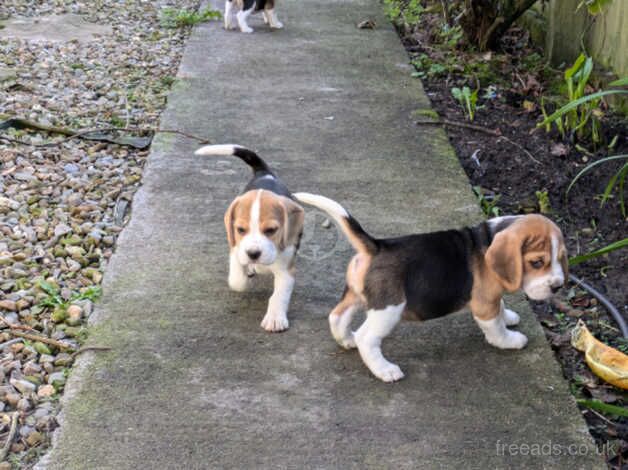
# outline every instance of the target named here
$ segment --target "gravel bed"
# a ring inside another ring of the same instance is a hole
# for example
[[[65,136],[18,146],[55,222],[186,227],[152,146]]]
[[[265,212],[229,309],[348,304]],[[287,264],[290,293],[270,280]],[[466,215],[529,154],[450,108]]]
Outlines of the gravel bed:
[[[149,152],[112,144],[73,140],[58,146],[38,147],[13,144],[0,140],[0,450],[7,441],[12,419],[18,420],[16,431],[0,470],[31,467],[46,450],[56,423],[57,404],[76,352],[87,336],[86,323],[98,294],[103,271],[114,250],[117,236],[129,217],[131,198],[141,183],[142,170]],[[70,13],[83,15],[87,21],[111,26],[113,33],[88,42],[50,42],[0,38],[0,121],[17,116],[49,125],[81,129],[98,127],[156,126],[174,80],[189,27],[170,29],[160,23],[160,9],[167,7],[197,9],[199,0],[146,1],[142,0],[104,0],[79,2],[58,0],[10,0],[0,2],[0,19]],[[49,142],[63,136],[20,130],[0,130],[0,135],[35,143]]]

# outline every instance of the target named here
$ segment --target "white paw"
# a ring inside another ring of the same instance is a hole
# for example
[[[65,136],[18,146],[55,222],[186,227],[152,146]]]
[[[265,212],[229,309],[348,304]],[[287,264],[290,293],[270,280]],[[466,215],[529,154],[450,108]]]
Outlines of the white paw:
[[[506,330],[505,334],[499,338],[493,338],[491,339],[487,338],[488,342],[494,346],[501,349],[521,349],[526,346],[528,340],[526,336],[516,331]]]
[[[261,327],[265,330],[271,332],[279,332],[287,330],[289,326],[289,321],[285,315],[281,315],[273,314],[269,312],[264,317],[261,323]]]
[[[345,349],[353,349],[357,347],[356,343],[353,337],[353,335],[349,336],[351,337],[336,339],[336,340],[340,346],[341,346]]]
[[[267,16],[266,12],[263,12],[263,22],[266,24],[270,23],[269,22],[269,20]]]
[[[282,22],[276,21],[270,25],[271,28],[276,29],[282,29],[284,27]]]
[[[234,291],[239,292],[243,292],[247,290],[248,286],[248,279],[243,276],[236,276],[228,278],[228,284],[230,288]]]
[[[519,324],[520,320],[520,316],[515,312],[509,309],[504,309],[503,311],[503,315],[505,323],[508,326],[514,326]]]
[[[385,382],[392,382],[400,380],[404,377],[404,373],[401,370],[398,365],[391,363],[387,362],[380,367],[371,369],[372,373],[378,378]]]
[[[253,33],[254,30],[251,28],[247,26],[242,27],[241,25],[240,29],[242,33]]]
[[[231,30],[235,29],[235,25],[232,23],[230,19],[225,18],[224,25],[225,30]]]

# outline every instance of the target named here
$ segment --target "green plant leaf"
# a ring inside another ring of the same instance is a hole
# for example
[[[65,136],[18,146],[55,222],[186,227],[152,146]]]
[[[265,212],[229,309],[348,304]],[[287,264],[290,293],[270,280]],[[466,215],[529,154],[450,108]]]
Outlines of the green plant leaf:
[[[537,128],[553,122],[569,112],[575,109],[582,104],[606,96],[616,94],[628,94],[628,90],[604,90],[588,95],[586,95],[576,100],[570,102],[566,105],[560,108],[541,122],[537,124]]]
[[[618,87],[623,86],[628,86],[628,77],[623,77],[623,78],[616,80],[610,83],[609,82],[609,86],[614,86]]]
[[[606,157],[596,161],[588,165],[577,174],[573,179],[569,185],[564,195],[567,196],[573,186],[582,176],[593,168],[605,162],[628,158],[628,154],[618,155],[614,156]]]
[[[628,162],[623,167],[612,176],[607,185],[604,192],[600,203],[600,207],[603,207],[610,197],[611,192],[617,181],[621,177],[622,180],[624,180],[627,172],[628,172]]]
[[[586,254],[573,257],[569,259],[569,266],[574,266],[588,260],[622,248],[628,246],[628,237],[623,239],[612,243],[600,249],[590,252]]]
[[[628,417],[628,408],[608,404],[598,400],[577,399],[577,403],[583,406],[603,413],[609,415]]]
[[[579,70],[586,59],[586,57],[584,54],[580,54],[579,56],[571,67],[565,70],[564,75],[566,80],[572,79],[578,70]]]

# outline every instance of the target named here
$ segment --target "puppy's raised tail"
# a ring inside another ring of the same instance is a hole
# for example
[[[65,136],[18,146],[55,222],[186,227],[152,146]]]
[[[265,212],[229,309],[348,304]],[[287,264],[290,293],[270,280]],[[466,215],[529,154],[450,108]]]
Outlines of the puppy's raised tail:
[[[292,194],[298,201],[315,207],[327,213],[341,228],[350,243],[357,252],[373,254],[378,251],[378,242],[362,228],[358,221],[354,218],[337,202],[323,196],[302,192]]]
[[[208,145],[200,148],[195,151],[195,155],[208,156],[235,156],[239,158],[250,166],[255,174],[260,174],[268,173],[272,174],[272,171],[265,161],[254,152],[242,146],[229,144],[222,145]]]

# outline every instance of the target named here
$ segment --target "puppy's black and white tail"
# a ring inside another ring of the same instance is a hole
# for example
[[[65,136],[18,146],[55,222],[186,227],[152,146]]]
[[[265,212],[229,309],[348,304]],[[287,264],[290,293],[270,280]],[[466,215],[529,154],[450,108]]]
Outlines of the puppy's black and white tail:
[[[361,226],[358,221],[354,218],[338,203],[324,196],[301,192],[292,194],[298,201],[315,207],[327,213],[341,228],[348,240],[355,250],[361,253],[367,253],[372,254],[378,251],[378,245],[377,240],[367,233]]]
[[[195,155],[208,156],[235,156],[239,158],[251,167],[255,175],[257,175],[266,173],[273,174],[272,171],[265,161],[254,152],[253,151],[238,145],[227,144],[223,145],[208,145],[200,148],[195,151]]]

